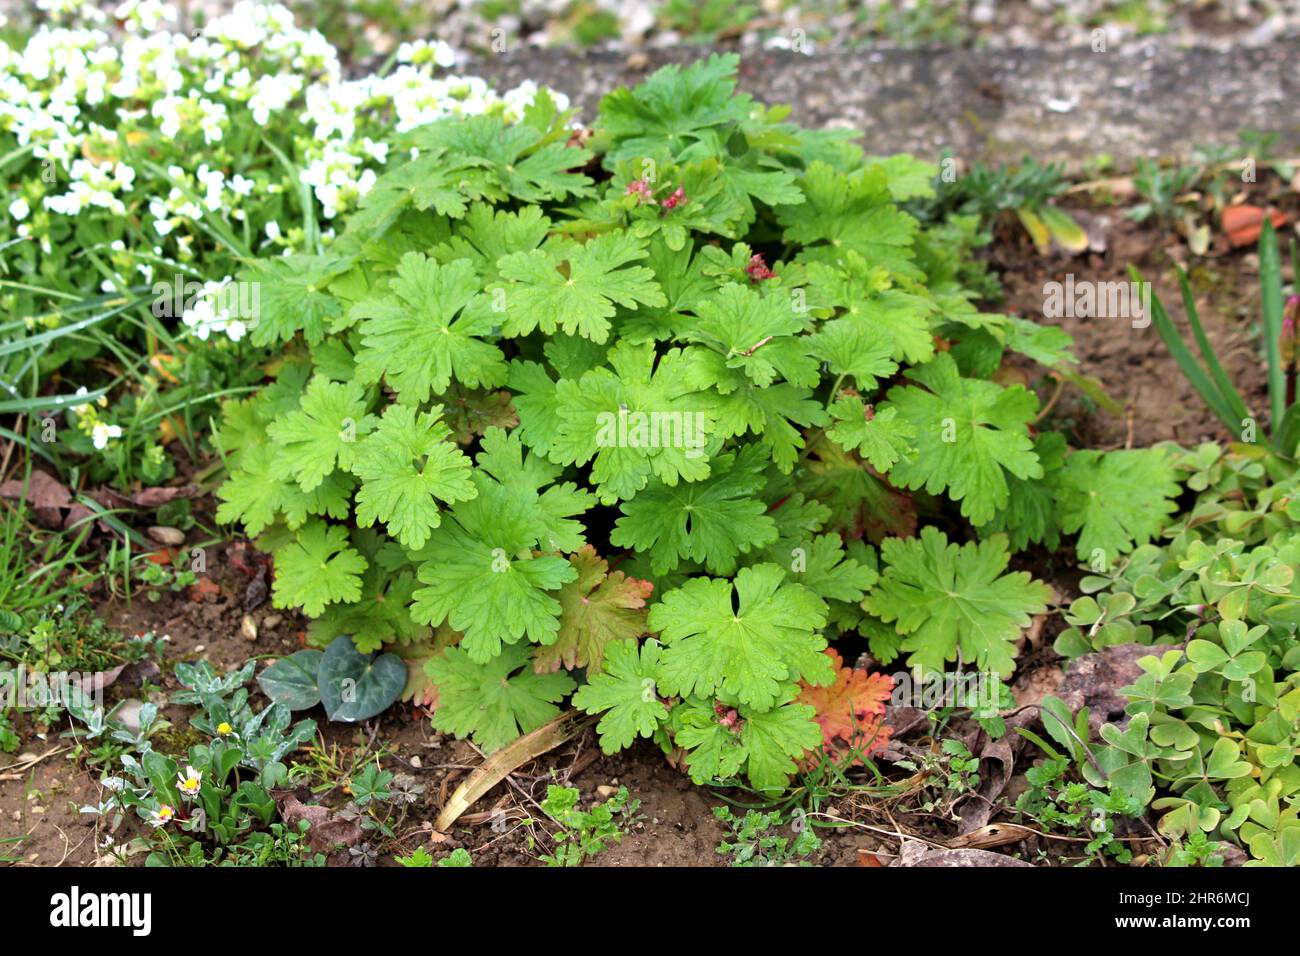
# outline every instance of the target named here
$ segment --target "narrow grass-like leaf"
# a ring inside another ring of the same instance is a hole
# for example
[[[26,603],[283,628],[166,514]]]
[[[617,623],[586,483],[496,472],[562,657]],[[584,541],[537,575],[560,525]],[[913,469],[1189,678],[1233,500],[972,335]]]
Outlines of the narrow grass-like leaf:
[[[1196,361],[1176,330],[1158,295],[1153,290],[1151,297],[1152,322],[1184,375],[1215,414],[1234,435],[1240,430],[1240,420],[1233,420],[1231,409],[1225,405],[1213,383]],[[1135,281],[1143,282],[1141,275],[1135,267],[1130,266],[1130,275]]]
[[[1283,307],[1280,259],[1276,233],[1271,222],[1266,217],[1260,236],[1258,249],[1261,290],[1261,305],[1266,354],[1272,433],[1276,437],[1279,432],[1285,412],[1285,378],[1280,351],[1280,341]]]
[[[1176,265],[1176,272],[1188,322],[1199,350],[1204,360],[1209,373],[1225,403],[1237,417],[1238,427],[1243,420],[1252,416],[1243,399],[1222,367],[1201,323],[1191,287],[1184,270]]]

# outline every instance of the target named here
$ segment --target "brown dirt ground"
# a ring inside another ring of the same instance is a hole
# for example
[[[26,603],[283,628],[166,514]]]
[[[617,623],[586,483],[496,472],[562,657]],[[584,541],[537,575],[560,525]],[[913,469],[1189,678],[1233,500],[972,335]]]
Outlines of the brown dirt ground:
[[[498,785],[445,835],[431,832],[439,805],[481,756],[469,745],[433,731],[427,719],[408,704],[360,727],[331,725],[317,712],[323,749],[337,748],[346,766],[382,745],[384,768],[414,774],[428,789],[397,827],[397,839],[383,847],[381,863],[423,844],[437,857],[456,847],[469,848],[477,865],[534,865],[549,843],[536,805],[554,776],[581,789],[583,806],[602,799],[596,788],[627,785],[643,816],[624,841],[596,858],[595,865],[721,865],[716,847],[725,832],[710,812],[720,801],[716,792],[696,787],[655,748],[644,743],[613,758],[600,754],[591,731],[513,773],[510,783]],[[1137,331],[1113,320],[1062,319],[1061,324],[1075,337],[1081,372],[1098,377],[1110,394],[1128,407],[1124,416],[1108,416],[1067,389],[1050,422],[1070,430],[1075,443],[1139,447],[1170,438],[1185,444],[1227,436],[1183,380],[1152,328]],[[98,818],[76,810],[99,799],[98,774],[72,760],[59,729],[18,724],[24,738],[17,761],[0,754],[0,841],[19,836],[19,842],[0,842],[0,865],[114,865],[101,851]],[[225,670],[251,657],[278,657],[302,646],[303,621],[262,604],[250,611],[259,635],[251,642],[240,635],[248,577],[233,568],[224,547],[210,576],[221,586],[219,596],[202,604],[168,593],[156,605],[139,596],[130,606],[101,600],[101,614],[125,633],[149,631],[170,636],[166,663],[204,658]],[[1092,231],[1105,235],[1105,252],[1040,257],[1016,229],[1002,233],[988,255],[1006,290],[1005,309],[1030,317],[1042,316],[1043,283],[1074,272],[1077,279],[1122,280],[1131,261],[1152,279],[1177,322],[1183,321],[1169,262],[1183,256],[1183,246],[1160,229],[1131,223],[1118,208],[1071,206]],[[1253,407],[1263,407],[1263,374],[1255,338],[1259,303],[1250,250],[1198,259],[1193,273],[1208,333]],[[848,825],[823,832],[825,845],[815,861],[835,865],[887,865],[898,850],[897,829],[940,840],[955,833],[954,822],[915,812],[900,818],[898,805],[860,793],[824,802],[822,809]],[[1052,680],[1059,672],[1049,637],[1058,620],[1049,617],[1044,637],[1022,661],[1021,689]],[[1033,838],[1000,848],[1033,860],[1038,851],[1069,854],[1070,846]],[[312,797],[304,788],[298,797],[338,807],[347,797],[336,789]],[[1068,574],[1054,574],[1063,598],[1070,589]],[[183,728],[188,716],[175,707],[167,715]],[[165,689],[177,688],[169,666],[163,666]],[[929,738],[910,739],[913,746],[929,747]]]

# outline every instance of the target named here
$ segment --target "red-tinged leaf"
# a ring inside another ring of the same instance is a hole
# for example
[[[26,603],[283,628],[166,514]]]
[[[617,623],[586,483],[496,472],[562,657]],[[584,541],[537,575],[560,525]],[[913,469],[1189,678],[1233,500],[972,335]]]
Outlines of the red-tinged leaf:
[[[632,578],[619,571],[609,572],[607,563],[589,544],[569,557],[570,564],[578,571],[577,579],[566,584],[559,590],[558,599],[562,607],[558,638],[554,644],[539,648],[533,663],[537,673],[556,671],[562,664],[566,669],[585,666],[590,674],[599,673],[606,646],[612,641],[636,638],[646,632],[646,602],[653,590],[652,582]]]
[[[839,532],[845,539],[866,539],[876,544],[887,537],[912,537],[917,527],[917,509],[910,495],[898,491],[854,454],[845,451],[823,437],[810,443],[811,453],[807,461],[808,477],[804,490],[831,509],[831,515],[823,530]]]
[[[491,391],[465,388],[456,383],[437,399],[445,405],[443,420],[451,430],[454,439],[458,444],[467,445],[486,433],[489,428],[496,427],[511,429],[519,424],[518,414],[513,406],[511,393],[507,391]]]
[[[822,727],[824,746],[828,752],[844,751],[854,746],[863,755],[882,749],[887,743],[892,729],[881,723],[893,688],[892,679],[885,674],[869,674],[865,671],[843,665],[841,655],[831,647],[824,652],[831,658],[835,671],[835,679],[829,686],[815,687],[804,683],[796,702],[814,707],[816,711],[815,721]],[[860,755],[854,762],[861,763]]]

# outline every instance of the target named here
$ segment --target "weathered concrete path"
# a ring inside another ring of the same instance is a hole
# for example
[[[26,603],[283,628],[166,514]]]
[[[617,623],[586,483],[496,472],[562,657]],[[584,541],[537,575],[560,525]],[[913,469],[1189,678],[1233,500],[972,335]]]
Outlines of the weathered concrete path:
[[[1224,51],[1205,48],[1181,49],[1154,40],[1097,53],[1088,48],[991,50],[827,50],[808,55],[770,50],[743,59],[741,87],[766,103],[794,103],[798,120],[808,126],[847,125],[865,131],[865,146],[874,153],[906,151],[934,159],[946,148],[962,159],[1014,160],[1027,153],[1042,161],[1065,161],[1073,166],[1098,153],[1109,153],[1122,163],[1144,155],[1185,156],[1195,145],[1232,143],[1243,127],[1280,133],[1280,146],[1292,152],[1300,146],[1300,43],[1284,42]],[[470,63],[464,72],[480,74],[505,87],[531,78],[567,92],[590,119],[602,93],[617,84],[633,84],[665,62],[689,62],[707,52],[701,48],[684,47],[671,50],[649,50],[634,68],[624,55],[524,48]]]

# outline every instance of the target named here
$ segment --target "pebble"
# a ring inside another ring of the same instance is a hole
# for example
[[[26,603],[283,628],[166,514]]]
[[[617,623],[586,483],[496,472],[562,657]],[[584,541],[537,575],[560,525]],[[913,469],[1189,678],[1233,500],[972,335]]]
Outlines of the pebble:
[[[410,758],[409,762],[412,767],[418,768],[422,768],[422,761],[418,755],[415,755]]]
[[[178,529],[167,526],[152,526],[147,529],[148,536],[156,542],[169,546],[179,546],[185,543],[185,534]]]
[[[248,615],[244,615],[241,622],[240,631],[243,638],[249,642],[253,642],[257,640],[258,636],[258,631],[257,626],[252,617]]]

